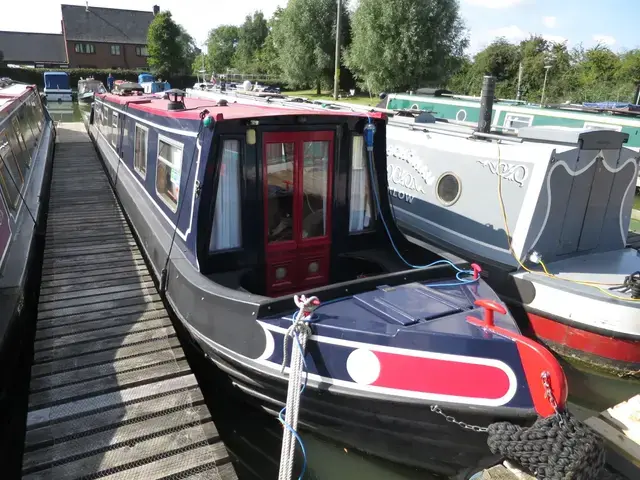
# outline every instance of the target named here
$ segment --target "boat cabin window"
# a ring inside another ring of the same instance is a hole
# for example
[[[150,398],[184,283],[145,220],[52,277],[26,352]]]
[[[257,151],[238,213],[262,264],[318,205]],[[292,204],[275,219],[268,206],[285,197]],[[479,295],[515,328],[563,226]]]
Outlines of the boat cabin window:
[[[15,153],[19,163],[21,169],[23,173],[30,167],[31,163],[29,152],[26,145],[25,138],[22,132],[20,121],[17,115],[12,118],[13,134],[17,143],[16,149],[18,150]]]
[[[234,139],[224,140],[221,152],[219,178],[216,199],[213,225],[210,242],[210,251],[214,252],[241,247],[241,186],[240,177],[241,173],[240,156],[240,141]]]
[[[512,130],[516,130],[520,128],[527,127],[531,126],[533,121],[533,116],[529,115],[524,115],[507,113],[503,125],[507,129]]]
[[[148,146],[148,130],[146,127],[136,124],[134,133],[135,137],[134,142],[134,169],[142,178],[146,178]]]
[[[39,98],[34,95],[31,100],[32,113],[32,117],[39,131],[41,131],[43,127],[44,117],[41,104]]]
[[[118,125],[119,115],[117,112],[113,111],[112,116],[112,121],[111,142],[112,146],[117,149],[118,131]]]
[[[158,143],[158,148],[156,180],[156,192],[159,197],[173,212],[177,211],[177,207],[179,199],[179,193],[183,153],[183,145],[173,141],[165,137],[159,136]]]
[[[22,134],[23,139],[28,156],[29,166],[31,165],[31,159],[37,139],[37,130],[33,125],[30,116],[30,108],[27,102],[18,110],[18,121],[19,129]]]
[[[350,192],[349,233],[363,232],[372,226],[372,215],[373,211],[370,184],[368,160],[367,159],[363,136],[359,135],[354,135],[352,143],[351,184]]]
[[[4,196],[8,205],[15,210],[18,204],[20,194],[19,194],[24,182],[18,163],[13,151],[14,147],[10,143],[6,130],[0,133],[0,185]]]
[[[102,128],[103,133],[106,135],[108,131],[108,129],[111,123],[110,114],[110,109],[105,105],[103,105]]]
[[[605,130],[620,131],[622,130],[622,126],[611,125],[607,124],[589,122],[585,122],[583,127],[586,129],[599,130]]]

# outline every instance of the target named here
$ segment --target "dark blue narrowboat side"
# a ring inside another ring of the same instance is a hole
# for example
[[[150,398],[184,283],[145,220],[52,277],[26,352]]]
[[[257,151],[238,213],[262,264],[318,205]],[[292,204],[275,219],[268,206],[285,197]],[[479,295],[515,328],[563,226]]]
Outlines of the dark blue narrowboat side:
[[[13,84],[0,89],[0,361],[3,366],[0,373],[0,396],[5,400],[5,389],[9,387],[16,369],[12,368],[24,347],[23,336],[28,323],[33,321],[34,308],[37,303],[37,261],[37,253],[42,246],[52,159],[55,137],[55,128],[42,102],[36,86]],[[0,402],[0,408],[4,408],[4,404]]]
[[[524,338],[495,294],[467,263],[432,252],[408,241],[396,227],[387,197],[376,194],[386,190],[386,125],[383,116],[263,107],[181,98],[179,92],[168,91],[168,99],[149,95],[97,95],[88,126],[116,191],[162,290],[173,310],[207,357],[230,376],[241,397],[275,414],[284,406],[289,372],[282,372],[283,338],[297,311],[293,293],[318,296],[320,303],[313,315],[308,345],[307,386],[303,399],[300,421],[303,426],[355,448],[388,459],[452,474],[487,458],[486,433],[464,429],[445,420],[435,406],[468,423],[484,426],[499,419],[525,424],[553,413],[539,379],[542,372],[550,373],[552,392],[562,405],[567,397],[563,371],[547,350]]]

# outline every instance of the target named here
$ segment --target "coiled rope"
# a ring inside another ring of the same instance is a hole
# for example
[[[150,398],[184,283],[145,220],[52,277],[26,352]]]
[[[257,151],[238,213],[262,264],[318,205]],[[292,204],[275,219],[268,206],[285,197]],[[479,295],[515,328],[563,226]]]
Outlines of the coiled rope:
[[[288,341],[290,337],[293,339],[287,396],[285,407],[280,411],[279,418],[284,427],[279,473],[278,480],[288,480],[292,479],[296,440],[300,444],[304,460],[302,471],[298,478],[302,479],[306,468],[306,453],[301,438],[297,432],[297,428],[301,396],[306,385],[306,363],[304,358],[307,340],[312,333],[309,324],[313,311],[321,304],[316,296],[309,297],[294,295],[294,301],[299,310],[294,316],[292,324],[284,335],[282,372],[284,373],[288,358]],[[282,418],[285,411],[287,416]]]

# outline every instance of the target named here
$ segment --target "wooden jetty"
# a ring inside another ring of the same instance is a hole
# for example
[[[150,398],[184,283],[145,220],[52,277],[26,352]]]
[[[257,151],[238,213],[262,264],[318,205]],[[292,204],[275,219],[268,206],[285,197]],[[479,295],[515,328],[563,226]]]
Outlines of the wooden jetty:
[[[237,479],[235,471],[180,344],[168,315],[83,124],[59,124],[53,167],[51,192],[30,386],[22,475],[24,479],[194,479]]]
[[[607,446],[607,462],[618,471],[631,479],[640,478],[640,394],[633,397],[598,414],[585,420],[586,424],[598,433],[605,439]]]

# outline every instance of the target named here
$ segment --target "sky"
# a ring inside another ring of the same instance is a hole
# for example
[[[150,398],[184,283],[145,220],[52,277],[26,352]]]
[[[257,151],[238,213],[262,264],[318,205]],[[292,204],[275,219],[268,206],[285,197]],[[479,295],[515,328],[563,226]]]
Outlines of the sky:
[[[552,41],[567,41],[570,47],[580,44],[587,48],[599,43],[607,45],[616,52],[640,47],[640,38],[636,33],[636,19],[640,14],[640,0],[459,0],[461,15],[467,27],[470,40],[469,54],[476,53],[497,37],[503,36],[514,42],[527,38],[530,34],[539,34]],[[241,24],[246,15],[256,10],[262,10],[266,17],[270,17],[277,7],[286,5],[287,0],[161,0],[154,1],[139,0],[89,0],[89,6],[132,9],[152,11],[153,5],[158,4],[162,10],[170,10],[178,23],[182,24],[202,47],[209,30],[221,24]],[[0,30],[60,33],[60,4],[54,0],[28,0],[28,14],[20,1],[6,0],[0,16]],[[65,0],[66,4],[85,5],[84,0]]]

